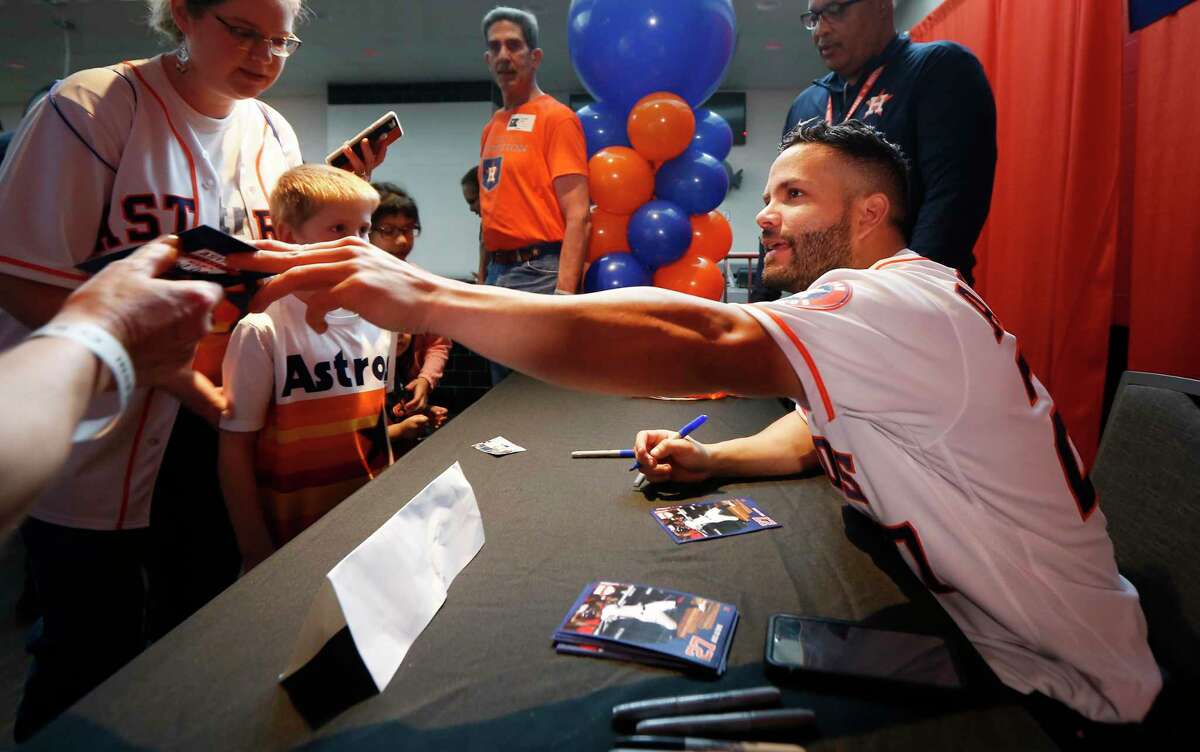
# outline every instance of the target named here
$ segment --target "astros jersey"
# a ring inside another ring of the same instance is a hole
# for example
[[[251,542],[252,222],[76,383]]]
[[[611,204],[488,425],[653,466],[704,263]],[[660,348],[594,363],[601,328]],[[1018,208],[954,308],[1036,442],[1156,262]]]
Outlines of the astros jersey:
[[[553,183],[554,179],[567,175],[587,175],[586,143],[581,123],[574,112],[548,95],[544,94],[513,110],[498,110],[484,128],[481,136],[480,199],[484,245],[490,251],[514,249],[538,243],[562,241],[565,230],[565,224]]]
[[[821,464],[852,507],[880,523],[904,557],[1004,683],[1022,692],[1039,691],[1098,721],[1137,721],[1145,715],[1161,686],[1161,676],[1146,642],[1146,626],[1135,588],[1118,573],[1104,518],[1048,392],[1030,372],[1013,335],[1005,331],[985,303],[948,268],[906,250],[865,270],[838,269],[823,275],[806,291],[774,303],[745,306],[786,354],[805,390],[798,404],[809,423]]]
[[[247,315],[236,327],[222,367],[229,407],[220,424],[223,431],[260,432],[255,463],[260,501],[276,546],[291,539],[392,463],[392,457],[386,429],[385,400],[394,347],[394,335],[342,309],[327,316],[328,330],[324,335],[315,333],[304,320],[305,304],[289,295],[259,314]]]
[[[295,134],[284,119],[266,105],[252,100],[238,102],[230,115],[217,121],[197,113],[182,100],[166,78],[160,57],[78,72],[56,85],[22,122],[0,172],[0,236],[13,240],[0,250],[0,273],[66,288],[76,287],[85,279],[73,267],[88,258],[140,244],[160,235],[206,223],[249,238],[271,233],[267,196],[281,172],[301,161]],[[75,445],[57,481],[46,487],[31,515],[56,524],[104,530],[147,526],[152,490],[178,404],[164,393],[139,388],[116,429],[103,439]],[[0,350],[16,343],[29,331],[0,311]],[[108,414],[116,409],[116,395],[102,395],[95,400],[90,414]]]

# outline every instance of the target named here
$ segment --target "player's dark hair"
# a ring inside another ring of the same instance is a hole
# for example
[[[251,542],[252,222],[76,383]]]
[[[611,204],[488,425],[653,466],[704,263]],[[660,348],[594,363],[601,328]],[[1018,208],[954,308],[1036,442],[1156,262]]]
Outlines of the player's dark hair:
[[[785,135],[780,145],[780,152],[799,144],[819,144],[831,147],[857,167],[868,172],[879,191],[887,195],[891,204],[890,221],[904,233],[905,238],[909,238],[909,170],[907,158],[899,146],[887,140],[882,132],[858,120],[849,120],[841,124],[829,124],[820,118],[813,118],[798,124]]]
[[[408,218],[412,221],[416,232],[421,232],[421,225],[418,208],[414,199],[402,187],[390,182],[381,182],[371,184],[378,192],[380,196],[380,204],[373,213],[371,218],[372,226],[376,227],[384,219],[398,215]]]
[[[488,33],[491,26],[500,21],[507,21],[516,25],[521,29],[526,45],[531,49],[538,49],[540,45],[538,23],[536,16],[527,11],[507,6],[497,6],[487,13],[482,20],[482,31],[485,43],[488,41]]]
[[[462,186],[474,185],[477,189],[479,186],[479,178],[478,165],[471,167],[463,176],[460,181]]]

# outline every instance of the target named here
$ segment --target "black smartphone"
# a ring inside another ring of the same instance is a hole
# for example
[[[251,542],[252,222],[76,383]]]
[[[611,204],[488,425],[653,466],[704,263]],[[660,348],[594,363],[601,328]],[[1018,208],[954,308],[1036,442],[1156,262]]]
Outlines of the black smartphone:
[[[842,620],[775,614],[770,617],[765,652],[766,663],[773,672],[792,675],[812,674],[814,678],[852,680],[868,679],[884,683],[943,690],[963,689],[965,682],[952,652],[944,640],[935,636],[880,629]]]
[[[370,140],[373,149],[390,144],[400,139],[403,135],[403,130],[397,115],[394,111],[390,111],[361,131],[349,140],[351,150],[362,160],[363,155],[361,145],[362,139]],[[326,163],[332,166],[343,169],[348,166],[349,160],[340,147],[326,157]]]

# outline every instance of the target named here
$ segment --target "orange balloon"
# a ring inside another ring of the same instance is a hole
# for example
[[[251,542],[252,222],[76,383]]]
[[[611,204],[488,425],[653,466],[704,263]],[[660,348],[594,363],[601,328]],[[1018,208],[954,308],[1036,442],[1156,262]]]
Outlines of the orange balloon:
[[[588,162],[589,173],[588,180],[591,200],[602,210],[614,214],[629,215],[652,197],[654,189],[654,176],[650,163],[630,147],[612,146],[598,151]]]
[[[591,225],[587,261],[593,261],[609,253],[616,252],[630,252],[627,236],[629,215],[618,215],[593,208],[591,216]]]
[[[719,266],[708,258],[686,256],[678,261],[658,269],[654,274],[653,281],[655,286],[695,295],[716,301],[721,300],[725,290],[725,278]]]
[[[634,105],[627,120],[627,131],[631,144],[642,155],[652,161],[660,162],[675,158],[688,148],[692,141],[695,129],[695,116],[687,102],[677,95],[667,92],[657,92],[645,96]]]
[[[690,221],[693,234],[692,242],[686,252],[685,257],[702,257],[714,262],[718,262],[726,258],[731,248],[733,240],[732,230],[727,219],[717,209],[705,214],[691,216]]]

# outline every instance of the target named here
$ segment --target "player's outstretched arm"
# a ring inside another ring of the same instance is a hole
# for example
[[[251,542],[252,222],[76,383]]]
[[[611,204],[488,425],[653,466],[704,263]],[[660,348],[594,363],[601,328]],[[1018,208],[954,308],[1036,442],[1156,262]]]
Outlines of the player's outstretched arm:
[[[814,469],[819,466],[808,425],[798,413],[792,412],[773,423],[762,431],[752,436],[706,445],[687,438],[675,438],[675,432],[660,430],[638,432],[634,447],[642,471],[649,481],[697,482],[712,477],[745,477],[790,475]]]
[[[300,248],[271,241],[259,241],[259,253],[230,259],[241,268],[281,273],[266,283],[253,304],[259,311],[272,301],[296,291],[314,292],[308,305],[307,321],[318,331],[324,331],[324,313],[341,306],[355,311],[382,328],[415,332],[437,332],[489,358],[546,381],[580,389],[620,394],[691,394],[721,390],[744,395],[802,395],[802,388],[786,358],[753,317],[737,307],[655,288],[634,288],[577,296],[547,296],[460,283],[434,275],[399,260],[354,237]]]
[[[137,384],[151,386],[186,384],[178,389],[202,389],[188,374],[197,341],[209,330],[209,314],[222,295],[219,287],[210,283],[159,280],[154,278],[173,264],[177,253],[173,240],[154,241],[126,259],[114,263],[72,293],[50,322],[58,333],[64,330],[86,331],[102,330],[118,342],[130,359]],[[113,387],[112,374],[88,347],[61,333],[29,339],[0,356],[0,410],[6,417],[0,424],[0,524],[14,523],[66,459],[75,429],[94,393]],[[220,400],[208,382],[205,397]]]

